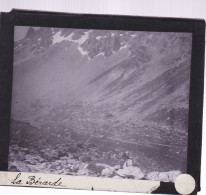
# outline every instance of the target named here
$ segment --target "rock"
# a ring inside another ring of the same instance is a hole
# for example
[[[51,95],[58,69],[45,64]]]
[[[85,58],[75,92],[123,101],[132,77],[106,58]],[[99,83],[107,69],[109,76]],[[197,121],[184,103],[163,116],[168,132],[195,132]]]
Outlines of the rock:
[[[58,156],[54,156],[49,158],[53,160],[51,161],[55,161],[60,159],[60,157]]]
[[[134,166],[133,165],[132,160],[130,159],[129,159],[124,163],[123,168]]]
[[[106,113],[105,117],[110,119],[114,117],[113,114],[110,113]],[[106,125],[108,124],[105,124],[102,126]],[[107,129],[108,129],[108,128],[107,127]]]
[[[83,162],[87,162],[91,161],[91,157],[85,156],[84,156],[79,159]]]
[[[91,143],[87,145],[87,147],[88,149],[95,148],[95,144]]]
[[[123,153],[121,157],[122,159],[126,160],[130,158],[130,155],[128,151],[127,151]]]
[[[54,160],[58,160],[59,159],[58,152],[54,150],[52,150],[50,151],[45,154],[45,158],[50,161]]]
[[[174,182],[177,176],[181,174],[181,171],[177,170],[173,170],[175,171],[163,172],[152,172],[148,174],[146,178],[150,180],[160,181],[165,182]]]
[[[178,170],[173,170],[175,171],[169,171],[168,174],[170,181],[175,182],[175,180],[177,177],[178,176],[182,174],[182,172]]]
[[[71,147],[66,150],[71,153],[76,153],[77,152],[77,148]]]
[[[88,169],[93,172],[96,173],[101,173],[104,168],[103,166],[97,166],[96,164],[92,163],[91,162],[88,166]]]
[[[125,177],[128,179],[139,179],[134,177],[136,176],[133,175],[129,175]]]
[[[109,176],[113,175],[114,171],[115,171],[113,167],[108,167],[104,169],[103,169],[101,174],[103,175],[101,176]]]
[[[11,165],[9,168],[9,171],[19,171],[17,167],[15,165]]]
[[[91,160],[94,161],[98,159],[99,157],[99,155],[97,154],[95,154],[91,156]]]
[[[85,168],[81,168],[83,169],[79,169],[77,173],[77,175],[88,175],[89,174],[89,170]]]
[[[26,164],[35,165],[37,164],[37,162],[29,160],[25,160],[25,162]]]
[[[110,152],[105,153],[104,158],[107,159],[111,159],[112,155],[112,154],[111,150]]]
[[[120,169],[120,165],[115,165],[113,168],[116,170]]]
[[[29,154],[26,154],[25,156],[24,154],[24,158],[27,160],[29,160],[33,159],[33,156]]]
[[[121,158],[124,160],[130,159],[129,158],[129,156],[125,153],[124,153]]]
[[[79,163],[74,163],[71,167],[72,170],[75,171],[82,169],[86,169],[88,166],[88,164],[82,163],[77,162]]]
[[[83,149],[84,145],[82,143],[78,143],[77,146],[78,148]]]
[[[123,178],[121,177],[117,175],[116,175],[112,178]]]
[[[59,151],[59,152],[58,156],[61,157],[67,156],[67,153],[64,151]]]
[[[78,155],[74,153],[73,156],[73,158],[78,160],[79,158],[79,156]]]
[[[124,177],[129,178],[140,179],[144,178],[144,173],[139,169],[141,168],[131,166],[130,167],[126,167],[122,169],[120,169],[117,171],[116,172],[118,175]]]
[[[49,168],[49,169],[53,169],[56,170],[58,166],[56,164],[52,164]]]
[[[73,155],[72,154],[68,154],[68,153],[64,156],[60,157],[61,160],[66,160],[74,158],[73,157]]]

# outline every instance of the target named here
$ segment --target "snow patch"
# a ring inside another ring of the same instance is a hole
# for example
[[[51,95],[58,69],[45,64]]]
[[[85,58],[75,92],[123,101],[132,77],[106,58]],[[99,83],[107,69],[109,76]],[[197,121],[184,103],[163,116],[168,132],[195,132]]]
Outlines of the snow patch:
[[[80,39],[76,41],[79,45],[83,44],[88,38],[89,35],[87,34],[85,35],[83,35]]]
[[[99,40],[103,37],[101,36],[97,36],[96,39]]]
[[[67,36],[65,37],[61,35],[61,31],[60,31],[53,35],[53,37],[52,41],[53,41],[52,45],[56,45],[54,44],[59,43],[63,41],[67,41],[67,40],[72,42],[78,44],[77,50],[78,48],[78,50],[83,56],[88,55],[88,52],[85,51],[81,48],[83,47],[79,47],[89,38],[89,33],[93,31],[91,30],[88,31],[83,34],[85,35],[82,35],[80,39],[76,40],[73,40],[72,38],[74,34],[74,32],[73,32]]]
[[[120,50],[128,47],[126,45],[122,45],[124,46],[120,47]]]
[[[72,41],[76,43],[80,46],[82,44],[89,38],[89,33],[93,30],[88,30],[90,31],[85,32],[83,36],[82,34],[82,37],[78,40],[74,40]]]
[[[100,55],[104,56],[106,55],[102,52],[101,52],[94,57],[102,56]]]
[[[57,44],[55,43],[59,43],[63,41],[67,40],[71,41],[72,39],[72,37],[74,33],[72,33],[65,37],[61,35],[61,32],[60,31],[58,32],[57,33],[53,35],[53,37],[52,41],[53,41],[52,45]]]
[[[91,30],[88,31],[83,34],[85,35],[81,35],[83,36],[78,40],[70,40],[73,42],[78,44],[77,50],[78,48],[78,50],[83,56],[88,55],[88,52],[83,50],[81,46],[89,37],[89,33],[93,31]]]
[[[136,35],[132,34],[131,37],[136,37]]]
[[[88,55],[88,52],[84,51],[80,46],[77,48],[79,51],[83,56]]]

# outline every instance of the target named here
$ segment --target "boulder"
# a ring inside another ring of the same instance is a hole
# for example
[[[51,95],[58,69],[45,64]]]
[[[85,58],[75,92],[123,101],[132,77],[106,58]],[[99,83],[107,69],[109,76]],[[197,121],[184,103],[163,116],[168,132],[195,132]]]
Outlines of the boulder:
[[[117,175],[116,174],[113,178],[121,179],[123,177],[121,177]]]
[[[134,166],[133,165],[133,163],[131,159],[129,159],[124,163],[123,168],[130,167]]]
[[[15,165],[11,165],[10,167],[9,165],[9,171],[19,171],[17,167]]]
[[[120,165],[115,165],[113,168],[116,170],[120,169]]]
[[[74,172],[75,171],[82,169],[86,169],[88,166],[88,164],[86,163],[81,163],[77,162],[75,163],[71,166],[71,168]]]
[[[66,150],[71,153],[76,153],[78,149],[74,147],[70,147]]]
[[[172,170],[174,171],[169,171],[168,174],[169,180],[173,182],[175,182],[175,180],[178,176],[182,174],[182,172],[178,170]]]
[[[141,170],[140,168],[133,166],[133,163],[131,159],[129,159],[126,161],[125,162],[123,166],[123,169],[118,169],[116,172],[117,175],[122,177],[127,178],[140,179],[144,178],[144,174]]]
[[[144,178],[144,173],[139,169],[141,168],[131,166],[129,167],[125,167],[122,169],[118,169],[120,170],[116,171],[116,174],[120,175],[118,176],[129,178],[140,179]]]
[[[98,166],[94,163],[91,163],[88,165],[88,169],[92,172],[97,173],[101,173],[104,168],[103,166]]]
[[[67,156],[67,152],[63,151],[59,151],[58,156],[58,157],[62,158],[61,157]]]
[[[149,180],[152,180],[166,182],[174,182],[177,176],[179,176],[181,173],[181,171],[177,170],[172,170],[174,171],[164,172],[152,172],[148,174],[146,178]]]
[[[77,146],[78,148],[83,149],[84,147],[85,146],[81,143],[78,143]]]
[[[81,168],[83,169],[79,169],[77,173],[77,175],[84,175],[88,176],[89,174],[89,170],[85,168]]]
[[[84,162],[88,162],[91,161],[91,157],[87,156],[83,156],[83,157],[79,159]]]
[[[103,169],[101,174],[103,175],[101,176],[108,176],[106,177],[113,175],[115,170],[113,167],[108,167]]]

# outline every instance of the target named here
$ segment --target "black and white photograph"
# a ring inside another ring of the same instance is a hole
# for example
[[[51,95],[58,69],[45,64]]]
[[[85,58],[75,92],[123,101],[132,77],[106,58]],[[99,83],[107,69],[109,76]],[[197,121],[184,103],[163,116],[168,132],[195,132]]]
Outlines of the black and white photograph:
[[[21,26],[15,26],[14,35],[13,78],[9,152],[8,171],[58,174],[69,175],[143,180],[154,180],[166,182],[174,182],[177,176],[187,172],[188,125],[191,57],[192,41],[192,33],[180,32],[163,32],[139,31],[88,29]]]

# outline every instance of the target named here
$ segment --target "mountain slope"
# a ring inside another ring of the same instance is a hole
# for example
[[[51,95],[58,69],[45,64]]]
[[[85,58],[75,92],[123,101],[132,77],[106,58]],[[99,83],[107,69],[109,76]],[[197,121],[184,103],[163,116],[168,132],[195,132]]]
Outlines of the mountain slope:
[[[135,147],[139,147],[140,156],[152,156],[156,164],[160,164],[165,155],[170,158],[169,167],[174,166],[170,163],[175,161],[182,170],[186,169],[184,165],[186,158],[188,113],[191,46],[192,36],[188,33],[144,32],[126,31],[115,31],[80,29],[41,28],[34,30],[31,26],[25,38],[15,43],[14,56],[13,95],[12,108],[13,128],[21,121],[24,128],[28,124],[36,128],[41,135],[47,140],[48,144],[55,144],[64,143],[73,136],[74,140],[82,139],[85,143],[89,140],[95,140],[95,144],[101,147],[101,143],[120,143],[120,148],[126,148],[136,154]],[[152,153],[153,149],[155,154],[165,152],[163,156],[155,157]]]

